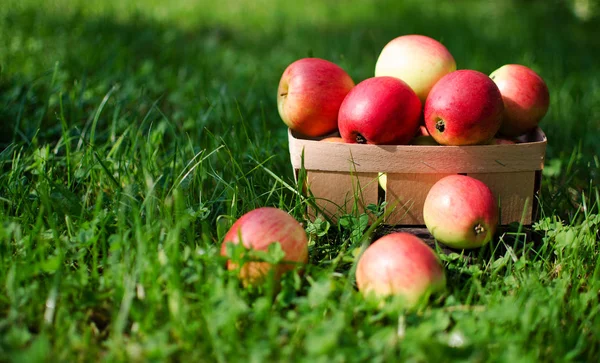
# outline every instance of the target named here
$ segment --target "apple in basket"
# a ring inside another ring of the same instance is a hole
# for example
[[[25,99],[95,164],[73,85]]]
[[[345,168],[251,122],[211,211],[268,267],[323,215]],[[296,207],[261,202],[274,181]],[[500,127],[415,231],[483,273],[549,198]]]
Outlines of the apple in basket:
[[[505,108],[502,123],[499,132],[503,135],[510,137],[518,136],[528,132],[536,127],[547,112],[549,105],[549,93],[547,85],[541,77],[534,71],[526,66],[515,64],[508,64],[499,68],[490,74],[490,78],[495,82],[501,93]]]
[[[329,61],[318,58],[303,58],[292,63],[284,71],[279,82],[277,98],[279,115],[287,126],[292,130],[309,137],[318,137],[334,132],[337,128],[337,120],[339,108],[345,97],[355,84],[349,75],[339,66]]]
[[[412,89],[403,81],[393,77],[372,77],[361,82],[350,91],[344,100],[339,111],[338,126],[341,137],[348,143],[377,144],[407,144],[417,132],[419,125],[419,117],[421,113],[421,102]]]
[[[432,89],[427,98],[424,109],[425,124],[430,134],[440,145],[465,145],[486,144],[491,140],[500,128],[504,106],[501,94],[495,83],[486,75],[480,72],[472,70],[459,70],[448,74],[438,81]]]
[[[453,57],[446,47],[436,40],[423,35],[412,34],[397,37],[385,45],[378,58],[375,69],[375,76],[392,76],[400,79],[407,83],[416,93],[423,104],[429,92],[436,82],[445,75],[456,70],[456,63]]]

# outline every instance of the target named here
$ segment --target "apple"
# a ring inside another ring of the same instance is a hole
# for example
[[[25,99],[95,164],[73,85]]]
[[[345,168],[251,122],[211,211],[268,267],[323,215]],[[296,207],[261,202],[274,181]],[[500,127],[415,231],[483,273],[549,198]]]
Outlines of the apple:
[[[446,47],[436,40],[426,36],[420,35],[404,35],[391,40],[383,49],[380,54],[376,63],[375,72],[375,76],[392,76],[400,79],[407,83],[416,93],[423,104],[429,92],[436,82],[445,75],[456,70],[456,63],[453,57]]]
[[[403,81],[393,77],[372,77],[357,84],[348,94],[340,107],[338,121],[338,127],[342,138],[348,143],[387,144],[406,144],[413,138],[419,126],[419,116],[421,112],[421,102],[412,89]]]
[[[304,264],[308,262],[308,241],[305,231],[300,223],[287,213],[279,209],[270,207],[262,207],[251,211],[245,214],[237,220],[226,234],[221,249],[221,255],[227,256],[227,243],[237,244],[241,243],[250,250],[267,251],[270,244],[279,243],[285,255],[283,262],[273,265],[267,262],[261,262],[253,261],[245,263],[240,269],[239,276],[244,285],[249,285],[261,282],[268,274],[272,272],[276,281],[287,271],[294,269],[299,264]],[[230,260],[227,260],[227,267],[230,271],[238,269],[238,265]]]
[[[384,190],[386,190],[387,182],[387,173],[382,172],[378,172],[378,182],[380,187]]]
[[[344,143],[344,142],[343,138],[335,136],[332,136],[319,140],[323,142],[338,143]]]
[[[423,208],[423,215],[426,226],[435,239],[451,248],[466,249],[481,247],[490,241],[495,233],[498,222],[498,207],[493,192],[482,182],[466,175],[450,175],[439,180],[430,189],[426,197]]]
[[[364,251],[358,262],[356,272],[356,281],[359,291],[366,297],[384,298],[393,295],[402,297],[408,306],[413,306],[421,300],[427,298],[431,293],[444,289],[446,281],[444,270],[435,252],[419,238],[411,234],[402,232],[396,232],[384,236],[377,240]]]
[[[290,129],[310,137],[322,136],[336,130],[338,113],[341,104],[345,97],[355,84],[349,75],[339,66],[326,60],[317,58],[304,58],[294,62],[287,67],[281,77],[278,88],[277,100],[279,114],[283,121]]]
[[[494,137],[500,127],[504,106],[501,94],[495,83],[486,75],[480,72],[472,70],[459,70],[448,74],[438,81],[432,89],[426,101],[424,109],[425,124],[431,136],[439,143],[443,145],[463,145],[486,144]]]
[[[494,138],[490,141],[490,145],[495,145],[512,144],[516,144],[516,142],[512,140],[504,138]]]
[[[535,128],[547,112],[549,105],[549,93],[547,85],[541,77],[531,69],[525,66],[517,64],[508,64],[499,68],[490,74],[490,78],[495,82],[501,93],[505,107],[502,124],[499,131],[502,135],[513,137],[523,134]]]

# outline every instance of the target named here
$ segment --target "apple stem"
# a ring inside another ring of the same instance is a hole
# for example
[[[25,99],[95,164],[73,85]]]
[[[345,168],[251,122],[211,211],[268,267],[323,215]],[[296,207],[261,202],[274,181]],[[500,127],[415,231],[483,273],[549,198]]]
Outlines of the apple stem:
[[[441,119],[440,119],[436,122],[436,126],[435,126],[438,131],[443,133],[445,130],[445,122]]]
[[[282,97],[287,95],[287,91],[286,93],[281,93],[280,96],[282,96]]]
[[[482,224],[478,223],[474,228],[474,231],[476,235],[482,234],[482,233],[486,232],[486,230],[484,226]]]
[[[360,144],[366,144],[367,142],[363,135],[359,134],[357,134],[356,138],[356,142]]]

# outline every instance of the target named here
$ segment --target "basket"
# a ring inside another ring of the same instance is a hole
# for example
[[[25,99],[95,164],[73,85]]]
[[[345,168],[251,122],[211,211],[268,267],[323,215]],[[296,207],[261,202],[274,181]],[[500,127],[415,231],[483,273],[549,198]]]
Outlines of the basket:
[[[384,222],[391,225],[404,226],[424,226],[422,211],[425,199],[429,190],[436,181],[450,174],[464,174],[483,181],[492,191],[499,202],[500,210],[500,225],[506,225],[516,222],[530,226],[535,216],[547,141],[545,134],[539,127],[529,133],[520,137],[517,144],[458,146],[380,145],[333,143],[306,138],[288,129],[289,150],[293,169],[297,181],[301,167],[306,170],[306,188],[314,197],[318,209],[311,208],[309,215],[314,218],[321,212],[334,219],[358,206],[364,212],[370,204],[385,203],[387,217]],[[387,179],[385,183],[379,183],[383,176]]]

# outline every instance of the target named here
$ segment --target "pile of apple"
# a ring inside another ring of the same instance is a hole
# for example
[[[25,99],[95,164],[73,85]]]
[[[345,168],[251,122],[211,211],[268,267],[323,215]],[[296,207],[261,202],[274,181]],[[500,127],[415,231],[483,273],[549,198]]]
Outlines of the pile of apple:
[[[326,141],[369,144],[398,144],[465,145],[514,143],[513,139],[534,129],[547,111],[549,100],[548,89],[542,78],[526,66],[510,64],[500,67],[489,76],[474,70],[457,70],[454,58],[442,44],[433,39],[418,34],[397,37],[386,45],[378,58],[374,76],[356,85],[348,74],[336,64],[317,58],[300,59],[287,67],[280,80],[278,91],[278,110],[283,120],[292,130],[305,136]],[[355,275],[357,287],[365,296],[379,298],[391,295],[400,296],[410,306],[444,288],[446,282],[444,270],[436,253],[419,238],[411,234],[399,232],[386,235],[369,246],[359,258]],[[423,207],[423,215],[426,226],[436,240],[452,248],[465,249],[481,247],[492,239],[498,223],[498,207],[492,192],[483,182],[465,175],[450,175],[439,180],[429,191]],[[226,267],[237,271],[244,284],[257,284],[270,274],[278,280],[284,272],[308,262],[308,241],[302,225],[284,211],[274,208],[259,208],[249,212],[236,221],[224,238],[221,254],[226,256],[228,243],[243,244],[247,249],[265,251],[274,243],[279,243],[284,254],[284,262],[275,265],[262,261],[246,262],[242,267],[229,260]]]
[[[281,275],[295,268],[301,268],[308,263],[308,240],[303,226],[287,213],[280,209],[269,207],[261,207],[248,212],[235,222],[225,236],[221,248],[221,255],[227,257],[227,269],[235,271],[244,286],[263,284],[269,276],[276,282],[280,281]],[[392,295],[401,297],[409,308],[429,297],[431,293],[444,289],[446,281],[444,270],[435,252],[419,238],[411,234],[399,232],[387,235],[377,240],[365,250],[358,262],[355,276],[358,289],[368,298],[380,299]],[[241,244],[250,251],[268,251],[270,246],[275,243],[279,244],[284,254],[283,262],[275,264],[259,260],[245,262],[241,267],[228,255],[228,246]]]
[[[303,135],[315,138],[327,136],[339,132],[341,138],[325,140],[351,143],[399,145],[410,144],[472,145],[496,143],[513,143],[515,138],[534,129],[549,109],[549,92],[544,80],[530,68],[522,65],[510,64],[500,67],[488,76],[475,70],[456,70],[456,62],[446,47],[434,39],[421,35],[405,35],[392,40],[382,50],[376,63],[375,76],[355,85],[351,77],[336,64],[319,58],[304,58],[291,63],[282,74],[278,89],[278,110],[281,117],[291,130]]]
[[[446,281],[444,270],[437,255],[423,240],[409,233],[398,232],[386,235],[369,246],[359,258],[355,275],[357,287],[365,297],[378,300],[392,295],[401,297],[408,308],[426,299],[433,293],[444,289]],[[446,245],[458,249],[469,249],[479,247],[489,242],[494,235],[498,221],[498,209],[492,192],[483,182],[464,175],[450,175],[437,182],[429,191],[423,210],[426,226],[435,238]],[[228,244],[242,244],[247,250],[268,251],[270,246],[275,243],[279,244],[284,255],[282,263],[274,264],[263,261],[249,261],[240,266],[232,260],[227,260],[227,269],[235,270],[244,285],[261,284],[269,275],[277,282],[285,272],[306,264],[309,256],[307,235],[302,225],[286,212],[273,207],[262,207],[250,211],[236,221],[225,236],[221,248],[221,255],[228,257]]]

